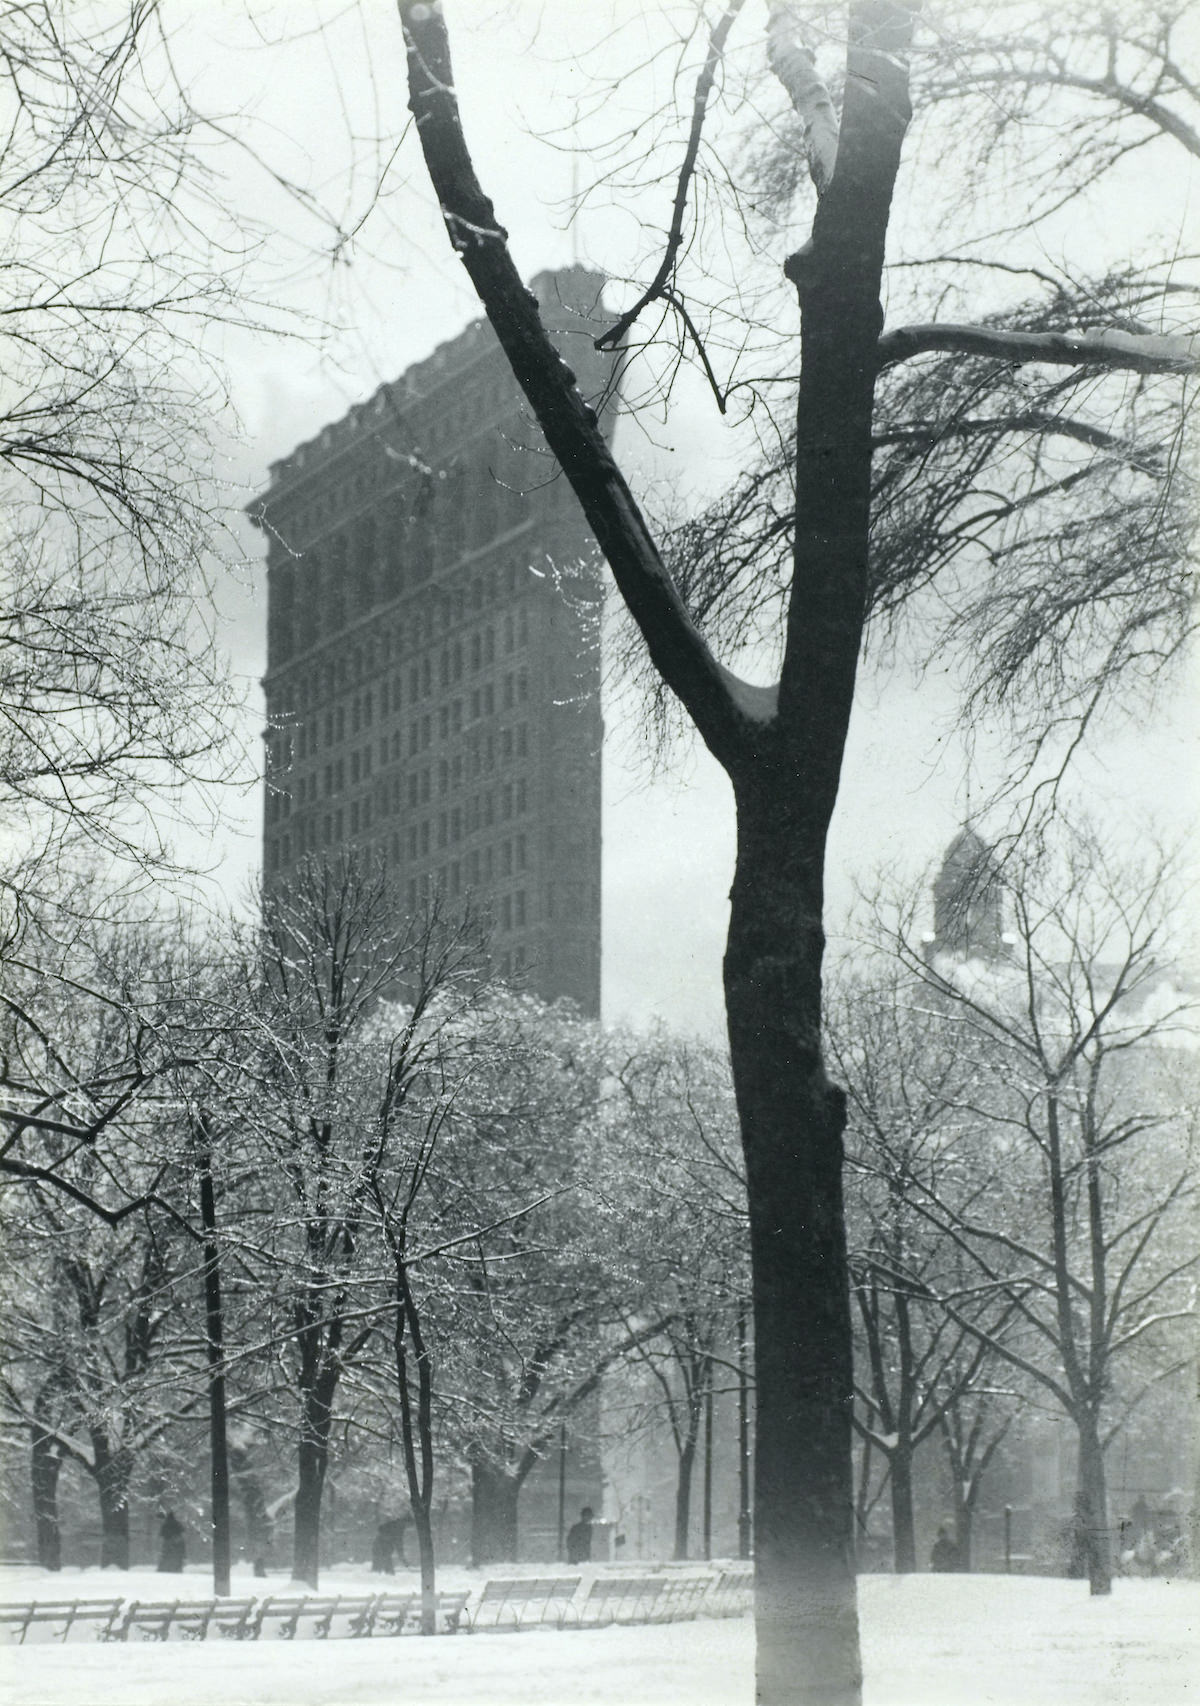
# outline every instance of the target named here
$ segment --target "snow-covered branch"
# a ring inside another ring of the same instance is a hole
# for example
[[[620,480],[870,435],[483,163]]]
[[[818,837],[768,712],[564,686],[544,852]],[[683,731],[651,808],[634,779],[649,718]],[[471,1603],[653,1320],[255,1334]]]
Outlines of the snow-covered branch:
[[[1194,336],[1124,332],[1116,329],[1076,333],[1009,330],[978,325],[935,322],[896,328],[881,334],[878,345],[879,369],[931,352],[965,354],[1017,364],[1039,363],[1072,366],[1089,366],[1130,372],[1195,374],[1200,372],[1200,349]]]
[[[786,91],[803,125],[808,168],[818,196],[823,194],[833,176],[839,140],[839,125],[828,90],[817,72],[813,56],[801,39],[800,19],[790,0],[776,0],[769,7],[767,49],[770,66]]]

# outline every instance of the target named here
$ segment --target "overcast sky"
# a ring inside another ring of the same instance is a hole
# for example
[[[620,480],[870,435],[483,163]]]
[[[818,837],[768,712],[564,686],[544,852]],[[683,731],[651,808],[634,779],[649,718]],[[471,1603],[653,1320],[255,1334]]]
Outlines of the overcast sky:
[[[186,0],[177,7],[176,55],[202,109],[223,111],[275,177],[243,149],[213,148],[243,206],[282,232],[262,256],[271,299],[310,317],[306,333],[286,341],[230,333],[226,349],[240,426],[225,469],[239,503],[265,482],[267,465],[476,318],[479,310],[439,223],[409,137],[392,157],[406,127],[403,53],[394,7],[337,7],[297,0],[248,8],[239,0]],[[582,33],[599,40],[608,21],[604,7],[547,7],[533,0],[447,0],[458,86],[480,170],[525,274],[578,259],[617,273],[650,248],[670,198],[669,180],[637,204],[615,194],[568,224],[568,203],[601,156],[575,157],[567,142],[591,143],[644,100],[650,81],[627,78],[594,101],[596,68],[628,63],[632,49],[662,37],[664,8],[620,0],[610,9],[622,28],[611,49],[581,71],[573,50]],[[679,1026],[717,1029],[721,1016],[720,963],[733,858],[733,801],[722,773],[696,744],[680,743],[666,771],[655,774],[640,740],[638,706],[626,695],[606,707],[610,736],[605,753],[604,1016],[643,1020],[660,1013]],[[864,673],[830,854],[830,903],[835,931],[859,884],[888,866],[910,879],[932,862],[988,787],[990,734],[978,730],[977,775],[970,781],[964,739],[954,730],[952,683],[937,667],[923,676],[896,665]],[[1078,775],[1078,788],[1125,832],[1156,814],[1173,833],[1190,822],[1197,800],[1197,748],[1186,685],[1179,685],[1154,710],[1108,721]],[[702,387],[687,383],[669,414],[619,423],[618,450],[656,502],[718,487],[736,466],[746,439],[726,433]],[[257,862],[261,800],[257,789],[222,801],[222,827],[207,856],[226,895],[244,883]],[[256,679],[266,658],[263,582],[252,572],[225,582],[229,640],[239,671]],[[358,234],[333,260],[331,229],[277,187],[280,174],[315,194]],[[744,38],[747,64],[762,24],[750,6]],[[779,260],[798,239],[780,230]],[[600,109],[592,118],[575,114],[576,100]]]

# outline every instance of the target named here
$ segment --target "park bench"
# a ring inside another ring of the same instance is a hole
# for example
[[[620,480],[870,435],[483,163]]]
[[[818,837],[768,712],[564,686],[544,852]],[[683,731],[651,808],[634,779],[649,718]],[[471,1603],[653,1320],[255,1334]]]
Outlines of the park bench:
[[[32,1634],[34,1639],[67,1641],[74,1634],[97,1640],[107,1638],[124,1600],[117,1598],[29,1602],[0,1606],[0,1633],[11,1643],[24,1644]]]
[[[505,1578],[486,1581],[479,1600],[466,1626],[472,1630],[483,1627],[520,1629],[523,1625],[552,1623],[561,1628],[573,1609],[573,1603],[581,1578],[575,1576],[547,1578]]]
[[[293,1598],[274,1596],[262,1600],[253,1621],[253,1637],[257,1639],[269,1633],[280,1639],[344,1637],[370,1634],[377,1596],[306,1595]]]
[[[752,1609],[754,1576],[752,1566],[744,1566],[723,1571],[710,1592],[704,1606],[704,1613],[715,1616],[734,1616],[742,1614]]]
[[[662,1622],[691,1619],[700,1615],[714,1579],[710,1574],[688,1574],[664,1576],[662,1588],[654,1607],[654,1620]]]
[[[615,1622],[626,1623],[648,1622],[654,1620],[657,1605],[665,1583],[663,1576],[641,1576],[637,1577],[598,1577],[593,1581],[580,1615],[581,1624],[596,1625]]]
[[[121,1641],[140,1640],[167,1641],[173,1634],[178,1639],[202,1640],[206,1637],[209,1625],[218,1603],[211,1599],[203,1602],[182,1602],[175,1600],[129,1602],[120,1623],[111,1629],[107,1638]]]
[[[336,1596],[322,1607],[310,1600],[305,1611],[305,1618],[312,1620],[312,1634],[317,1638],[359,1638],[371,1635],[378,1595],[360,1596]]]
[[[250,1639],[266,1638],[272,1635],[281,1639],[294,1639],[300,1616],[306,1603],[306,1596],[266,1596],[258,1601],[257,1607],[248,1624]]]
[[[415,1615],[419,1615],[420,1605],[420,1595],[410,1592],[391,1592],[377,1595],[369,1633],[374,1636],[399,1636]]]
[[[441,1620],[446,1633],[456,1633],[460,1626],[470,1597],[468,1590],[436,1594],[436,1617]],[[417,1595],[415,1608],[418,1619],[420,1614],[420,1596]]]
[[[215,1633],[222,1638],[239,1640],[253,1637],[254,1615],[258,1601],[252,1597],[238,1599],[230,1598],[215,1601],[209,1625],[209,1633]]]

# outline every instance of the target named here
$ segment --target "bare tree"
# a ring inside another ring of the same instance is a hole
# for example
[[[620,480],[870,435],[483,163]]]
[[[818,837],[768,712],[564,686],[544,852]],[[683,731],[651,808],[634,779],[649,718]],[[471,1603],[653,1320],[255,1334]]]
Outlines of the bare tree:
[[[227,403],[213,335],[219,325],[272,319],[249,305],[244,275],[257,243],[254,225],[226,205],[200,145],[210,134],[178,81],[157,0],[131,0],[86,16],[66,0],[31,0],[0,17],[0,81],[9,115],[0,147],[0,243],[7,297],[0,333],[7,389],[0,410],[0,488],[5,504],[5,588],[0,600],[0,799],[19,848],[6,850],[8,904],[52,894],[61,848],[81,841],[109,859],[169,864],[168,809],[182,810],[181,785],[217,780],[236,762],[230,735],[237,699],[217,637],[210,574],[223,549],[222,501],[211,470],[210,435]],[[141,808],[156,802],[157,827]]]
[[[894,939],[903,964],[938,1003],[947,1040],[965,1069],[957,1101],[988,1183],[967,1188],[950,1168],[939,1179],[912,1177],[907,1198],[969,1262],[971,1286],[999,1300],[1017,1330],[994,1334],[943,1287],[939,1301],[948,1314],[1050,1395],[1074,1424],[1079,1448],[1077,1530],[1080,1569],[1098,1595],[1111,1589],[1112,1563],[1104,1456],[1127,1411],[1187,1356],[1172,1348],[1172,1323],[1188,1318],[1195,1254],[1184,1231],[1196,1188],[1177,1101],[1167,1092],[1160,1066],[1189,1025],[1193,1005],[1177,985],[1168,954],[1173,881],[1167,863],[1127,864],[1093,832],[1076,831],[989,874],[1013,920],[1007,953],[990,961],[922,947],[906,931]]]
[[[955,1502],[956,1538],[964,1568],[969,1557],[970,1517],[984,1470],[1010,1427],[1016,1408],[994,1379],[995,1344],[1003,1339],[1015,1312],[1011,1302],[978,1285],[954,1240],[940,1233],[912,1202],[915,1179],[935,1194],[946,1175],[963,1190],[964,1173],[981,1193],[991,1184],[986,1166],[972,1166],[964,1141],[963,1084],[969,1069],[910,979],[892,969],[889,974],[840,978],[828,1002],[827,1049],[849,1097],[847,1204],[852,1295],[858,1319],[859,1410],[855,1423],[865,1447],[885,1462],[891,1502],[894,1569],[901,1574],[918,1568],[913,1473],[917,1451],[938,1436],[959,1472]],[[946,1296],[956,1303],[953,1318],[941,1305]]]
[[[120,925],[92,915],[104,910],[90,883],[74,888],[69,907],[60,908],[51,924],[31,920],[21,952],[8,952],[0,998],[0,1177],[9,1184],[59,1196],[113,1228],[149,1209],[174,1212],[166,1186],[176,1154],[163,1140],[164,1110],[178,1108],[178,1076],[194,1067],[204,1045],[179,1003],[181,967],[175,951],[186,953],[186,940],[173,921],[158,926],[128,915]]]
[[[25,1269],[21,1286],[9,1297],[5,1336],[5,1372],[0,1381],[0,1400],[8,1426],[28,1429],[34,1513],[41,1561],[57,1569],[61,1558],[55,1488],[62,1467],[69,1462],[95,1485],[100,1521],[101,1565],[127,1569],[130,1563],[130,1518],[136,1476],[150,1458],[170,1473],[168,1445],[173,1428],[186,1420],[196,1400],[181,1328],[188,1316],[180,1306],[180,1281],[190,1262],[190,1243],[160,1217],[146,1216],[110,1230],[82,1212],[43,1196],[36,1221],[23,1236],[7,1238],[11,1253],[22,1250]]]
[[[402,0],[411,111],[444,222],[547,440],[582,505],[654,666],[731,778],[737,807],[738,847],[724,975],[731,1053],[745,1153],[753,1265],[757,1383],[757,1621],[760,1700],[856,1703],[861,1692],[854,1576],[851,1463],[852,1361],[841,1175],[845,1096],[827,1080],[821,1049],[824,860],[868,609],[875,385],[886,367],[934,353],[1073,369],[1195,371],[1187,343],[1110,325],[1076,335],[927,322],[884,332],[881,298],[885,244],[910,110],[908,64],[915,9],[883,0],[856,0],[848,9],[840,112],[818,74],[796,8],[771,5],[767,41],[773,66],[801,118],[803,155],[818,198],[809,241],[784,263],[800,306],[793,528],[787,587],[778,635],[779,680],[755,687],[719,662],[690,612],[591,412],[549,339],[507,250],[506,234],[479,183],[463,135],[442,5]],[[708,92],[698,88],[693,124],[704,126]]]
[[[320,1560],[320,1517],[339,1387],[372,1346],[378,1325],[392,1307],[380,1297],[380,1271],[365,1233],[374,1175],[368,1161],[379,1152],[381,1099],[369,1039],[373,1013],[382,999],[407,995],[410,1008],[399,1025],[400,1036],[421,1037],[430,1006],[459,990],[469,1006],[479,982],[479,935],[469,920],[446,918],[437,902],[418,918],[407,918],[394,901],[382,870],[350,852],[330,861],[308,860],[293,881],[265,895],[262,931],[249,943],[243,974],[250,1047],[233,1104],[255,1136],[257,1204],[245,1205],[239,1249],[277,1293],[277,1369],[294,1394],[297,1461],[293,1571],[296,1579],[316,1586]],[[410,1050],[399,1055],[413,1072]]]
[[[665,1421],[677,1458],[674,1555],[681,1560],[690,1556],[694,1472],[716,1394],[736,1385],[743,1404],[740,1327],[749,1293],[748,1233],[744,1179],[728,1060],[722,1050],[660,1031],[626,1041],[618,1075],[628,1110],[618,1126],[620,1163],[634,1178],[628,1237],[638,1254],[633,1269],[638,1282],[625,1302],[629,1316],[663,1321],[661,1334],[639,1344],[633,1370],[642,1370],[651,1398],[634,1407],[630,1420],[654,1427]],[[710,1471],[705,1461],[705,1536],[711,1537]]]
[[[460,1222],[495,1229],[455,1257],[456,1307],[449,1351],[450,1431],[471,1475],[472,1559],[478,1566],[518,1556],[520,1500],[528,1481],[570,1430],[580,1443],[596,1436],[595,1408],[602,1386],[659,1326],[658,1318],[629,1320],[636,1239],[629,1230],[636,1184],[619,1138],[614,1138],[603,1084],[610,1065],[608,1042],[598,1025],[564,1003],[548,1006],[530,996],[494,998],[483,1037],[489,1055],[472,1078],[462,1111]]]
[[[10,956],[0,1010],[4,1060],[0,1076],[0,1178],[11,1246],[27,1245],[40,1283],[13,1311],[29,1325],[25,1348],[52,1376],[22,1388],[34,1442],[35,1514],[51,1535],[54,1485],[64,1460],[92,1473],[99,1490],[106,1562],[127,1562],[129,1501],[133,1475],[146,1450],[176,1439],[179,1423],[191,1432],[203,1380],[187,1347],[197,1341],[187,1330],[205,1278],[211,1291],[214,1274],[211,1229],[194,1224],[193,1099],[208,1081],[213,1061],[228,1054],[228,1004],[216,1001],[211,957],[190,942],[181,919],[94,918],[87,885],[75,889],[73,904],[27,925],[23,956]]]

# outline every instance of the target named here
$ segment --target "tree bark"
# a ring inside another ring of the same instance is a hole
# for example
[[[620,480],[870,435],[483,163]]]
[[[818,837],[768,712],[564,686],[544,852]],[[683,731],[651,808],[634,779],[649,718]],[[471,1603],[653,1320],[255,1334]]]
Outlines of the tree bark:
[[[917,1569],[912,1472],[912,1451],[909,1442],[901,1440],[890,1455],[890,1487],[893,1529],[893,1552],[894,1574],[914,1573]]]
[[[956,1492],[954,1513],[955,1527],[955,1540],[959,1559],[958,1570],[963,1573],[970,1573],[972,1568],[973,1510],[971,1503]]]
[[[472,1506],[471,1553],[473,1565],[478,1568],[494,1563],[515,1561],[518,1553],[518,1507],[520,1483],[513,1474],[489,1462],[476,1461],[472,1465]]]
[[[94,1469],[101,1521],[101,1567],[129,1568],[130,1546],[128,1494],[131,1466],[121,1451],[112,1451],[106,1439],[93,1435]]]
[[[691,1492],[697,1444],[698,1431],[694,1423],[678,1454],[678,1464],[675,1501],[674,1546],[673,1557],[677,1562],[688,1559]]]
[[[1092,1595],[1106,1595],[1112,1592],[1112,1568],[1104,1458],[1095,1418],[1089,1413],[1078,1419],[1079,1457],[1078,1499],[1076,1503],[1077,1517],[1081,1527],[1086,1570]]]
[[[738,1347],[738,1456],[739,1472],[738,1555],[740,1560],[748,1560],[752,1554],[752,1508],[749,1406],[749,1348],[747,1338],[747,1312],[744,1304],[739,1304],[737,1323]]]
[[[853,1539],[854,1496],[851,1451],[853,1384],[848,1277],[842,1195],[844,1097],[825,1077],[820,1046],[824,823],[805,822],[806,790],[756,778],[738,786],[738,851],[724,970],[732,1064],[745,1152],[752,1256],[756,1371],[755,1538],[759,1700],[769,1706],[820,1702],[822,1706],[858,1706],[861,1691]]]
[[[658,670],[731,777],[737,802],[738,851],[724,973],[731,1054],[746,1160],[753,1275],[757,1411],[756,1491],[758,1685],[760,1706],[860,1706],[861,1690],[853,1552],[852,1367],[842,1189],[843,1096],[826,1079],[821,1052],[823,863],[849,722],[866,608],[873,399],[882,319],[881,280],[891,197],[910,111],[906,64],[914,11],[908,0],[858,0],[852,7],[841,129],[834,174],[818,205],[810,243],[787,264],[802,310],[802,359],[798,398],[794,575],[782,672],[773,711],[719,667],[693,623],[597,427],[538,320],[477,177],[461,129],[442,7],[400,0],[407,45],[411,110],[450,238],[464,262],[518,380],[577,496]]]
[[[229,1596],[231,1585],[230,1481],[227,1435],[226,1393],[223,1338],[224,1328],[211,1149],[207,1118],[202,1115],[197,1123],[197,1167],[203,1236],[203,1277],[205,1300],[206,1344],[210,1408],[210,1483],[213,1589],[215,1596]]]
[[[328,1432],[306,1424],[305,1432],[299,1444],[297,1460],[298,1480],[294,1506],[294,1527],[292,1579],[316,1589],[319,1584],[320,1550],[320,1517],[328,1454]]]
[[[39,1566],[52,1572],[61,1570],[61,1533],[58,1502],[58,1485],[62,1462],[54,1436],[35,1422],[31,1428],[31,1469],[32,1501],[35,1524],[37,1559]]]

